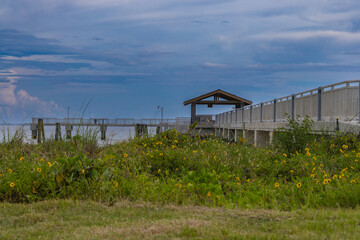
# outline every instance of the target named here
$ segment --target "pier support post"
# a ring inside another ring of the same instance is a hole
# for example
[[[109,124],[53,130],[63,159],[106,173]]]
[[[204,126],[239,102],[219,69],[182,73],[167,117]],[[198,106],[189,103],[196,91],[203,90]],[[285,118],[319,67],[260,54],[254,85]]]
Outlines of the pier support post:
[[[136,137],[140,137],[144,136],[148,134],[148,130],[147,125],[143,124],[136,124],[135,127],[135,135]]]
[[[61,138],[61,127],[60,123],[56,123],[55,135],[55,139],[56,141],[61,140],[59,141],[63,140]]]
[[[101,140],[106,140],[106,135],[107,125],[101,124],[100,127],[101,136]]]
[[[156,129],[156,135],[160,134],[161,130],[160,132],[160,126],[157,126]]]
[[[45,134],[44,130],[43,119],[38,119],[37,130],[38,139],[38,143],[44,142],[45,140]]]
[[[32,134],[32,139],[36,139],[37,137],[37,124],[33,123],[31,123],[30,127]]]
[[[68,124],[65,126],[66,130],[66,139],[68,139],[68,140],[72,138],[72,134],[73,126],[69,124]]]

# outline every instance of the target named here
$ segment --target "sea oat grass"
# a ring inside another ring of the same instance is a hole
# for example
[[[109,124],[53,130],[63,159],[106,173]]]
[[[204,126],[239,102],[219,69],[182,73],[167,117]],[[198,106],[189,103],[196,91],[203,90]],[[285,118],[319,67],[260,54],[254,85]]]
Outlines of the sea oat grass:
[[[229,143],[213,136],[203,137],[181,134],[172,130],[158,135],[134,139],[100,147],[91,133],[85,136],[77,135],[68,141],[55,141],[50,139],[40,144],[26,144],[21,141],[16,144],[7,142],[1,143],[0,152],[0,200],[10,202],[31,202],[43,200],[65,198],[78,199],[112,203],[124,199],[134,201],[141,200],[155,203],[185,205],[223,206],[230,208],[258,208],[287,210],[326,207],[335,207],[357,208],[360,202],[360,145],[355,136],[349,135],[320,136],[316,138],[311,138],[312,145],[305,144],[303,150],[289,154],[282,151],[283,147],[255,148],[243,142],[237,143]]]

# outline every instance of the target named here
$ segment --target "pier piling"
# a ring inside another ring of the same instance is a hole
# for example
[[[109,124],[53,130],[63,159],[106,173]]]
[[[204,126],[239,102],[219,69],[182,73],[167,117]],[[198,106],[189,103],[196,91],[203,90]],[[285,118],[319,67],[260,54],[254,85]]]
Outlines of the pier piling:
[[[61,142],[61,127],[60,123],[56,123],[55,135],[55,139],[56,141],[60,140]]]
[[[65,126],[66,130],[66,139],[68,139],[68,140],[72,138],[72,134],[73,126],[69,124],[68,124]]]
[[[44,128],[43,119],[38,119],[37,129],[38,143],[44,142],[45,140],[45,135]]]

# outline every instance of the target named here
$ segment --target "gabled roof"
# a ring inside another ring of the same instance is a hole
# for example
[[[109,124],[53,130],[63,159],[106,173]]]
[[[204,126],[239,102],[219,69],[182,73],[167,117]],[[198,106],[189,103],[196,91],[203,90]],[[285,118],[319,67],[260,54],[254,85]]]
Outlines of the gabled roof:
[[[243,103],[246,105],[250,105],[253,103],[250,101],[232,94],[227,92],[220,89],[217,89],[217,90],[207,93],[192,99],[186,101],[185,100],[184,105],[192,104],[191,103],[200,101],[202,100],[213,96],[228,100],[229,101],[238,101],[239,103]],[[222,102],[227,102],[225,101],[219,101]]]

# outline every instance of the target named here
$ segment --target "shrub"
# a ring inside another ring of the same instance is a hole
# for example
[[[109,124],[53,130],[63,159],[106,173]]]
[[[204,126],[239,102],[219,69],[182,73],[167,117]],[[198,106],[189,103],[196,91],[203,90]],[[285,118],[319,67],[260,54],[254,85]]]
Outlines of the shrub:
[[[292,154],[304,152],[304,149],[314,143],[315,137],[311,129],[313,122],[309,117],[305,117],[304,119],[300,120],[298,114],[294,120],[287,113],[287,126],[277,129],[275,132],[273,145],[275,149],[290,156]]]

